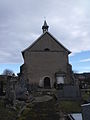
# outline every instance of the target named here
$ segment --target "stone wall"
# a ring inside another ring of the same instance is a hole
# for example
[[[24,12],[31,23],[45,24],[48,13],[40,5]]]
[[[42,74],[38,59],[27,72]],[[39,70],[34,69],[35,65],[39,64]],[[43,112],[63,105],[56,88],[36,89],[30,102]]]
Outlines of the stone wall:
[[[56,95],[58,99],[72,100],[77,100],[81,98],[81,94],[79,89],[78,86],[66,85],[64,86],[63,87],[63,88],[59,90],[58,89]]]
[[[23,78],[25,78],[29,80],[30,84],[35,84],[40,85],[38,84],[42,83],[42,88],[43,86],[43,81],[45,77],[49,77],[50,79],[51,88],[53,87],[55,82],[56,82],[56,78],[55,74],[59,72],[60,74],[60,71],[65,73],[65,84],[67,84],[71,83],[70,72],[69,68],[68,55],[70,52],[52,36],[48,33],[46,33],[43,35],[38,39],[29,47],[21,54],[23,54],[24,62],[23,66],[21,72],[22,70],[22,74]]]
[[[67,75],[67,62],[62,52],[59,53],[55,52],[34,52],[30,53],[30,56],[27,60],[26,67],[27,65],[27,76],[31,84],[32,83],[39,83],[40,79],[41,80],[43,81],[44,77],[48,77],[47,76],[51,78],[52,82],[52,86],[51,84],[52,87],[54,83],[56,78],[55,77],[55,73],[61,71],[65,72]],[[67,82],[66,80],[65,82]]]

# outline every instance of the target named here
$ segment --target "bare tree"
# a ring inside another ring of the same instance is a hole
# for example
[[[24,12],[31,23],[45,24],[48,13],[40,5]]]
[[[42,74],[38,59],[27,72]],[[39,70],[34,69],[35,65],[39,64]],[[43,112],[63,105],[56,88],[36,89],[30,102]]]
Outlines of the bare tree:
[[[15,76],[14,72],[12,70],[6,69],[5,69],[2,74],[2,75],[11,76]]]

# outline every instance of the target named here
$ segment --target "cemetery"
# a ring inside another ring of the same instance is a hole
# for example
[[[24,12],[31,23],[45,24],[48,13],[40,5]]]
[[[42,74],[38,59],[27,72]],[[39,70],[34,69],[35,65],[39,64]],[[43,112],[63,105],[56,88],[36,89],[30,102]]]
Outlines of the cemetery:
[[[35,42],[22,52],[22,57],[23,55],[24,62],[20,67],[20,73],[16,76],[12,74],[6,75],[0,75],[0,120],[73,120],[70,118],[71,114],[78,113],[82,113],[83,119],[84,120],[89,120],[88,116],[90,117],[86,111],[90,111],[90,89],[89,87],[84,89],[84,90],[79,86],[78,75],[74,74],[72,70],[72,66],[69,63],[68,56],[71,52],[69,50],[56,40],[56,38],[51,35],[48,31],[49,26],[48,26],[46,21],[44,21],[44,25],[42,27],[43,33]],[[87,114],[87,118],[85,117]]]

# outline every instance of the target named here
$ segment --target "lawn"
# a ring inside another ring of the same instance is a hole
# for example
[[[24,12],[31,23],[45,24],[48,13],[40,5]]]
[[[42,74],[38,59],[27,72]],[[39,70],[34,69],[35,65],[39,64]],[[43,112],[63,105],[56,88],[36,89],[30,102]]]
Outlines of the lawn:
[[[60,101],[59,103],[59,107],[63,112],[68,113],[76,113],[81,112],[81,107],[80,102],[76,101]]]
[[[88,92],[82,92],[82,98],[84,101],[88,101],[90,98],[90,93]]]
[[[14,110],[9,108],[6,108],[4,105],[4,101],[2,100],[0,100],[0,120],[16,120],[17,114],[18,113]]]

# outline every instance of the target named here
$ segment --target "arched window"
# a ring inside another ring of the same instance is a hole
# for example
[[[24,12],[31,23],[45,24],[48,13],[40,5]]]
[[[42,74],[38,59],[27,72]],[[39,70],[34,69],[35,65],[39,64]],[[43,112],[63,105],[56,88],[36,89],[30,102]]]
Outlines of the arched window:
[[[44,51],[50,51],[50,49],[49,48],[45,48]]]

